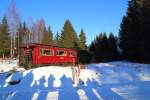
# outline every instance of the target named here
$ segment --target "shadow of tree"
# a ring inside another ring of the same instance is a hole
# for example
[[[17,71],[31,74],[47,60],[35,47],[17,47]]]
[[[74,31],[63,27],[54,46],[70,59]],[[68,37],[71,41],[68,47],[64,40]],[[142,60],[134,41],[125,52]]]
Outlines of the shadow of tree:
[[[71,78],[68,78],[64,75],[63,75],[60,80],[61,80],[61,87],[59,89],[59,95],[58,99],[61,100],[79,100],[79,97],[77,93],[77,89],[74,87],[73,87]]]

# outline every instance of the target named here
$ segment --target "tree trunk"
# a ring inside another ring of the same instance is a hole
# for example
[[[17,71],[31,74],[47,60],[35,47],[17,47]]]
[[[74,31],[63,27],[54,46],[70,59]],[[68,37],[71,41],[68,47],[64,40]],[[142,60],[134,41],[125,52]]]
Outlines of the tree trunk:
[[[13,49],[12,51],[13,47],[12,42],[13,44],[12,38],[11,40],[11,59],[13,56]]]
[[[4,61],[4,57],[5,59],[4,53],[3,51],[2,56],[2,64]]]
[[[13,42],[14,42],[13,46],[14,44],[13,51],[13,58],[15,55],[16,45],[15,40],[16,42],[15,37]]]
[[[18,34],[18,58],[19,60],[20,53],[20,49],[19,44],[20,46],[19,42],[20,43],[19,39],[20,40],[19,32]]]

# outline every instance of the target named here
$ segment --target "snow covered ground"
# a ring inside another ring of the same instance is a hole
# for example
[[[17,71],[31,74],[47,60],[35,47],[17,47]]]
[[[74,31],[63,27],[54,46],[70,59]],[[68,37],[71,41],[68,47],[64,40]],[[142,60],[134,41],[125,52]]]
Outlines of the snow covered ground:
[[[106,63],[92,64],[86,65],[87,68],[81,70],[80,78],[80,82],[78,86],[72,84],[72,71],[71,67],[51,66],[47,66],[33,69],[25,71],[18,71],[14,74],[8,76],[8,73],[9,67],[18,66],[16,65],[16,61],[12,61],[12,63],[0,63],[0,68],[4,70],[5,70],[3,73],[0,73],[0,100],[28,100],[32,99],[33,100],[68,100],[129,100],[150,100],[150,65],[146,64],[141,64],[126,62],[114,62]],[[9,85],[8,83],[12,80],[21,80],[19,84],[13,85]],[[6,65],[7,66],[6,71],[5,69]],[[14,65],[12,66],[8,66],[9,65]]]
[[[0,59],[0,73],[5,72],[7,72],[15,68],[15,69],[19,70],[23,68],[19,68],[18,65],[18,60],[17,59],[13,60],[4,60]]]

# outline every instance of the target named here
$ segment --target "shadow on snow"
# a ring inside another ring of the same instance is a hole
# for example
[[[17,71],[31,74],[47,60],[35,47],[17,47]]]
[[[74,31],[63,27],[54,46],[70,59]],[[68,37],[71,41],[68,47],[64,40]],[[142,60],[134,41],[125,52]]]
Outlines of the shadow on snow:
[[[78,91],[79,90],[83,90],[85,94],[86,97],[90,100],[97,100],[102,99],[106,100],[111,99],[123,100],[126,98],[121,97],[121,96],[114,92],[113,92],[111,88],[115,86],[119,86],[119,84],[117,84],[99,85],[94,79],[92,80],[88,80],[86,84],[88,85],[84,86],[83,84],[79,84],[79,86],[78,88],[73,86],[71,78],[66,77],[66,75],[62,75],[61,79],[60,77],[61,85],[60,87],[54,87],[54,84],[55,78],[51,73],[50,76],[48,78],[48,82],[47,81],[45,76],[43,76],[38,80],[32,81],[34,80],[34,76],[32,72],[33,71],[29,71],[24,77],[22,74],[21,81],[19,84],[13,86],[1,87],[0,88],[0,99],[3,100],[7,99],[16,100],[16,99],[19,100],[19,99],[24,100],[29,100],[35,98],[33,99],[39,100],[43,100],[50,99],[52,98],[48,98],[49,93],[56,92],[58,93],[57,99],[62,100],[77,100],[81,99],[80,95]],[[47,86],[44,84],[49,83],[47,85]]]

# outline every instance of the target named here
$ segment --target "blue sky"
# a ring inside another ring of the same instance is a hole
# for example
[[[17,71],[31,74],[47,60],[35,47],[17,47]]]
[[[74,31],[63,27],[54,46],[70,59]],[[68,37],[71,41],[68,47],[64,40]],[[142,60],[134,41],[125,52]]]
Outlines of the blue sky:
[[[50,25],[54,33],[59,32],[61,31],[65,20],[70,19],[78,35],[82,27],[86,33],[87,37],[87,44],[91,44],[89,43],[101,32],[105,32],[109,33],[112,32],[116,35],[118,35],[118,33],[120,25],[123,15],[125,15],[127,7],[127,0],[16,0],[16,2],[17,8],[20,14],[20,17],[22,21],[28,21],[30,15],[31,17],[32,15],[33,21],[39,20],[37,19],[43,18],[45,21],[46,25]],[[1,0],[0,5],[0,21],[2,18],[7,10],[11,0]]]

